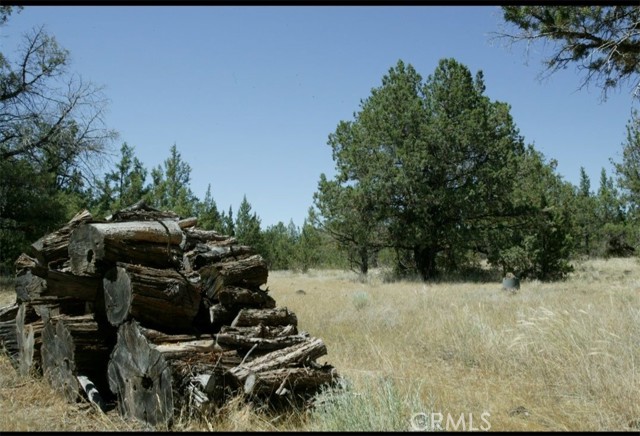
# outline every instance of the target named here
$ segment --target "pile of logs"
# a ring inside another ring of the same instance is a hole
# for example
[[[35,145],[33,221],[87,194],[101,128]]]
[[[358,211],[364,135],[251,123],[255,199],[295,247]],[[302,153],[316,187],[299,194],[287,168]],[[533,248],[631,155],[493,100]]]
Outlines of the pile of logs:
[[[175,213],[158,211],[141,202],[98,221],[85,209],[64,226],[33,243],[29,254],[22,254],[16,261],[16,303],[0,309],[0,340],[17,371],[24,374],[42,375],[71,402],[86,398],[103,409],[114,403],[122,414],[153,425],[170,425],[178,412],[212,413],[234,395],[269,404],[299,404],[312,398],[322,386],[334,384],[338,375],[330,364],[319,365],[315,360],[328,353],[323,341],[297,329],[297,316],[285,307],[280,307],[262,286],[267,282],[268,270],[264,259],[249,247],[239,244],[235,238],[196,228],[196,218],[181,219]]]

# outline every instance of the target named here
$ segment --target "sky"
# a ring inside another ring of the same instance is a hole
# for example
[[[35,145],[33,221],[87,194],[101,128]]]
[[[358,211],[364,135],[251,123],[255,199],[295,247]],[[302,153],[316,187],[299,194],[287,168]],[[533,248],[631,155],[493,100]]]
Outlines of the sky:
[[[209,184],[219,210],[233,209],[235,215],[244,194],[264,227],[292,220],[300,227],[308,213],[321,172],[332,178],[336,171],[327,139],[341,120],[349,120],[386,74],[400,59],[410,64],[426,79],[435,69],[440,59],[453,57],[472,71],[483,70],[488,98],[510,103],[512,116],[527,144],[531,143],[548,158],[558,161],[557,170],[566,180],[577,185],[581,166],[588,172],[594,192],[598,187],[602,167],[612,176],[611,159],[620,162],[627,124],[634,102],[628,87],[612,92],[604,102],[599,88],[578,89],[583,76],[572,67],[542,80],[544,47],[536,45],[527,53],[524,45],[509,46],[491,35],[505,26],[498,6],[120,6],[27,6],[0,28],[0,49],[10,59],[25,32],[42,24],[71,55],[70,70],[103,88],[110,101],[105,123],[120,134],[113,146],[114,164],[123,141],[135,148],[135,154],[149,170],[163,163],[173,143],[191,168],[191,190],[202,200]],[[107,160],[103,172],[111,169]]]

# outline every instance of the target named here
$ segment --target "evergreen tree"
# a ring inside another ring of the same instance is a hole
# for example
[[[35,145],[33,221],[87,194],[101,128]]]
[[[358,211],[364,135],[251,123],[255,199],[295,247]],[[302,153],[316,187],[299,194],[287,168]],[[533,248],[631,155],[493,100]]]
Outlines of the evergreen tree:
[[[211,185],[209,184],[203,201],[196,204],[196,212],[198,220],[198,227],[207,230],[214,230],[219,232],[223,232],[222,217],[217,208],[216,202],[215,202],[211,193]]]
[[[260,220],[256,213],[252,213],[250,204],[247,199],[245,194],[238,210],[235,222],[235,235],[240,243],[250,246],[255,249],[258,253],[263,254],[262,245],[262,236],[260,228]]]
[[[195,213],[195,207],[197,199],[192,192],[190,186],[190,182],[191,168],[188,163],[184,162],[174,143],[170,149],[170,156],[164,161],[163,166],[159,166],[152,170],[151,174],[152,178],[152,184],[148,198],[154,206],[162,210],[171,210],[183,217],[193,216]]]

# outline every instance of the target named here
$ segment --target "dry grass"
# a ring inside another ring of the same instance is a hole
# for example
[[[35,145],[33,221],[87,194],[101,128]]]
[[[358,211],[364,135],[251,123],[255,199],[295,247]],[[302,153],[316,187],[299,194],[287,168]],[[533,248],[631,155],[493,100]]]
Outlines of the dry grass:
[[[312,271],[306,275],[276,271],[270,273],[269,287],[278,304],[296,312],[301,329],[324,340],[330,353],[323,359],[334,365],[351,385],[346,394],[329,394],[325,408],[309,414],[274,416],[256,411],[234,401],[219,416],[200,421],[180,419],[174,430],[409,430],[412,414],[437,412],[455,417],[472,414],[477,429],[482,413],[489,413],[490,430],[581,430],[586,431],[619,430],[637,431],[640,427],[640,264],[634,259],[590,260],[578,265],[569,280],[557,283],[523,282],[519,293],[509,296],[495,283],[424,284],[419,282],[385,283],[375,274],[364,281],[350,273],[334,271]],[[3,356],[0,360],[0,431],[41,430],[129,430],[137,425],[121,421],[115,411],[105,415],[85,406],[67,405],[41,380],[18,378]],[[14,297],[8,291],[0,292],[0,304],[10,303]]]

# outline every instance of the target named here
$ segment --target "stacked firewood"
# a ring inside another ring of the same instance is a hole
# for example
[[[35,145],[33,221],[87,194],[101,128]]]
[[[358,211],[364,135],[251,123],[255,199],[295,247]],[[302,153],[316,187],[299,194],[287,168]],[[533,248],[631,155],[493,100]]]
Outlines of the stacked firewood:
[[[323,341],[297,329],[297,316],[285,307],[278,307],[268,292],[260,287],[267,283],[268,271],[265,260],[250,247],[239,244],[235,238],[196,228],[196,218],[181,219],[175,213],[158,211],[141,202],[101,220],[95,220],[87,210],[79,213],[66,225],[35,242],[29,255],[23,253],[16,261],[16,303],[0,309],[0,340],[17,370],[23,374],[41,374],[70,401],[86,398],[103,408],[114,402],[122,414],[150,424],[170,425],[177,412],[211,413],[233,396],[241,395],[250,400],[274,405],[299,404],[312,398],[322,386],[333,384],[337,378],[336,370],[329,364],[320,365],[315,360],[328,353]]]

